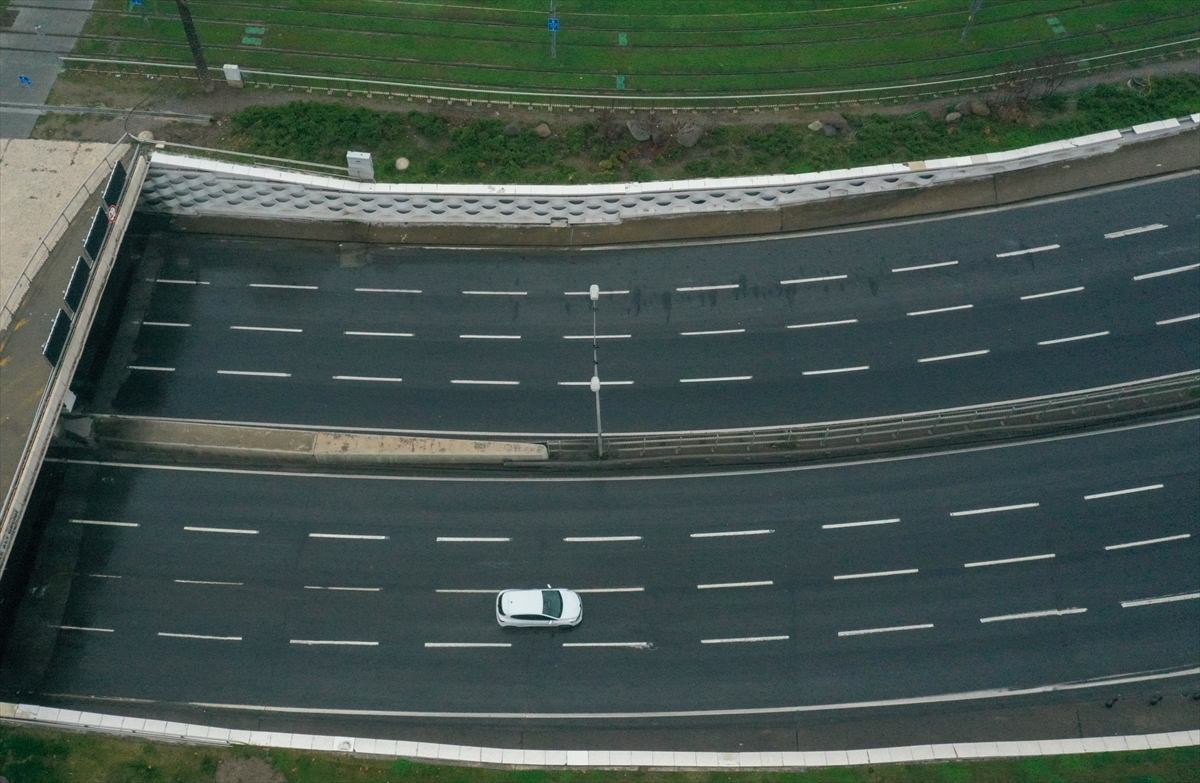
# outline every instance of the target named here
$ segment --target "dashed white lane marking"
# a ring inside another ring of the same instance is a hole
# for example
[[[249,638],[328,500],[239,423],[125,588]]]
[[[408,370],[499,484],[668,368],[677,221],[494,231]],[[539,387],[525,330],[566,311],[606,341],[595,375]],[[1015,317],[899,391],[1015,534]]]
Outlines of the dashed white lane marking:
[[[210,285],[208,281],[189,280],[179,279],[171,279],[157,278],[153,280],[155,283],[166,284],[189,285]]]
[[[309,538],[340,540],[366,540],[377,541],[390,539],[387,535],[362,534],[346,534],[324,533],[308,533]]]
[[[1110,335],[1109,331],[1098,332],[1073,336],[1069,337],[1038,341],[1037,345],[1042,346],[1051,345],[1088,339]]]
[[[866,371],[870,369],[869,365],[858,366],[820,370],[803,371],[802,376],[815,376],[853,372]]]
[[[1175,602],[1179,601],[1200,599],[1200,592],[1180,594],[1142,599],[1137,599],[1119,602],[1122,608],[1129,608]]]
[[[1056,554],[1051,553],[1037,555],[1009,558],[986,561],[969,562],[964,564],[964,568],[972,568],[1026,562],[1045,560],[1055,558]]]
[[[958,517],[1012,511],[1039,507],[1040,503],[1030,503],[1016,504],[1004,506],[975,509],[958,511],[949,513],[951,517]]]
[[[244,586],[244,582],[222,581],[195,580],[175,579],[174,582],[180,584],[206,585],[209,586]]]
[[[74,524],[85,525],[120,527],[139,527],[140,523],[99,520],[76,519],[69,519],[70,523]]]
[[[985,355],[990,353],[990,349],[982,349],[978,350],[963,352],[953,354],[922,358],[918,359],[918,363],[927,363]]]
[[[750,587],[773,586],[773,580],[765,580],[763,581],[754,581],[731,583],[724,583],[702,584],[697,585],[697,589],[706,590],[704,589],[711,589],[740,588]]]
[[[1085,613],[1088,609],[1080,607],[1066,609],[1038,611],[1023,613],[980,618],[980,623],[986,623],[1037,618],[1048,617],[1055,617],[1068,615]]]
[[[965,304],[963,305],[953,306],[931,309],[917,311],[907,312],[906,316],[920,316],[973,309],[973,304]]]
[[[132,365],[128,365],[126,369],[139,371],[162,372],[175,372],[176,368],[172,367],[158,366]]]
[[[186,328],[191,327],[191,323],[171,322],[143,321],[140,323],[144,326],[161,327],[167,327]]]
[[[378,337],[397,337],[406,338],[413,337],[414,333],[386,332],[356,331],[344,331],[344,335],[351,336]]]
[[[882,633],[929,629],[935,626],[931,623],[919,624],[900,626],[842,631],[837,632],[839,637],[844,637]]]
[[[631,338],[631,334],[596,334],[593,338],[597,340],[606,339],[626,339]],[[564,335],[562,339],[573,340],[592,340],[593,335]]]
[[[1119,490],[1096,493],[1083,496],[1085,500],[1091,500],[1100,499],[1161,489],[1165,486],[1160,483],[1158,484],[1148,485]]]
[[[1133,281],[1139,281],[1200,269],[1200,263],[1197,263],[1139,275],[1133,277]]]
[[[353,289],[357,292],[380,293],[422,294],[423,292],[419,289],[404,289],[382,288],[374,288],[360,287]]]
[[[318,590],[338,592],[360,592],[377,593],[383,590],[379,587],[350,587],[328,586],[323,586],[305,585],[303,589],[310,590]]]
[[[705,639],[701,640],[701,644],[751,643],[775,641],[784,641],[790,638],[788,635],[779,635],[775,636],[744,637],[736,638],[727,638]]]
[[[230,330],[263,332],[286,333],[302,333],[303,329],[297,328],[263,327],[251,326],[235,325],[229,327]]]
[[[87,632],[114,633],[114,629],[109,628],[63,625],[51,625],[50,627],[62,630],[69,630]]]
[[[379,641],[339,640],[322,640],[292,639],[289,644],[311,646],[348,646],[375,647],[379,646]]]
[[[489,380],[455,379],[450,384],[459,385],[474,385],[497,386],[517,386],[521,383],[519,381]]]
[[[1155,223],[1147,225],[1123,230],[1104,234],[1104,239],[1113,239],[1167,228],[1167,224]]]
[[[189,526],[184,526],[184,530],[190,532],[245,535],[258,535],[260,531],[253,529],[237,529]]]
[[[436,542],[445,543],[493,543],[510,542],[512,538],[506,537],[450,537],[440,536],[436,538]]]
[[[958,265],[959,261],[950,261],[948,262],[943,262],[897,268],[893,268],[890,272],[899,273],[924,270]]]
[[[507,648],[512,647],[512,643],[477,643],[455,642],[426,642],[423,647],[430,648]]]
[[[600,290],[599,295],[625,295],[630,293],[630,290]],[[563,295],[572,296],[589,296],[591,291],[566,291]]]
[[[331,377],[335,380],[371,382],[386,382],[397,383],[402,382],[402,378],[366,376],[357,376],[340,375]]]
[[[520,340],[522,336],[518,335],[482,334],[460,334],[458,338],[463,339],[499,340]]]
[[[163,632],[159,632],[156,634],[160,637],[202,640],[225,641],[236,641],[240,642],[244,639],[240,636],[221,636],[194,634]]]
[[[854,574],[836,575],[832,578],[835,580],[846,580],[892,576],[914,574],[919,572],[919,569],[912,568],[910,569],[902,569],[879,572],[871,572]]]
[[[1175,535],[1112,545],[1105,546],[1105,551],[1109,551],[1151,545],[1192,538],[1190,533]]]
[[[563,648],[613,648],[650,649],[651,645],[647,642],[575,642],[573,643],[562,643]]]
[[[251,371],[218,370],[217,373],[223,375],[240,376],[261,377],[284,378],[292,377],[290,373]]]
[[[620,381],[601,381],[600,386],[623,386],[634,385],[634,381],[630,380],[624,380]],[[590,386],[590,381],[563,381],[556,384],[560,386]]]
[[[893,524],[901,522],[899,518],[893,518],[891,519],[885,519],[855,522],[826,524],[822,525],[822,529],[837,529],[870,526]]]
[[[781,285],[803,284],[847,279],[849,275],[842,274],[840,275],[834,275],[795,279],[785,280],[780,281]]]
[[[775,532],[774,529],[752,529],[754,530],[725,531],[694,533],[690,534],[690,538],[708,538],[738,536],[751,536],[771,534]]]
[[[1078,286],[1070,288],[1057,290],[1041,293],[1022,296],[1019,298],[1023,301],[1031,300],[1060,295],[1078,292],[1085,290],[1084,286]]]
[[[1048,251],[1060,248],[1060,244],[1052,244],[1050,245],[1042,246],[1026,249],[995,254],[997,258],[1005,258]]]
[[[1200,313],[1193,314],[1156,321],[1156,325],[1161,326],[1195,320],[1200,320]]]
[[[524,296],[528,295],[528,291],[500,291],[478,290],[465,290],[461,292],[464,295],[491,296]]]
[[[84,575],[91,578],[116,579],[121,579],[122,576],[117,575],[94,573],[86,574]]]
[[[642,536],[632,535],[624,536],[608,536],[586,537],[564,537],[563,542],[613,542],[636,541],[642,540]]]
[[[791,329],[814,328],[858,323],[858,319],[851,319],[817,322],[802,324],[789,325],[785,328]]]
[[[310,285],[271,284],[258,283],[256,284],[248,284],[251,288],[274,289],[299,290],[319,290],[318,286]]]
[[[732,376],[718,377],[696,378],[688,378],[680,379],[679,383],[694,383],[717,382],[742,381],[750,380],[754,377],[748,374],[744,376]]]
[[[693,292],[717,290],[727,290],[740,288],[740,284],[718,284],[720,285],[693,286],[677,287],[676,292]]]
[[[733,329],[714,330],[696,331],[690,331],[680,332],[680,336],[705,336],[714,335],[737,334],[743,333],[747,330],[743,328],[737,328]]]
[[[615,588],[591,588],[575,589],[574,592],[581,594],[625,593],[638,593],[646,591],[644,587],[617,587]]]

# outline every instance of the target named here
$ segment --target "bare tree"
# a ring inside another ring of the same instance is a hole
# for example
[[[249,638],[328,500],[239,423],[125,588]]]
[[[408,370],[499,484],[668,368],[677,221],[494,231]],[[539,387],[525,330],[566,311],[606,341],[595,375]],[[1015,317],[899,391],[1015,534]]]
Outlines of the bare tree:
[[[206,93],[211,93],[214,88],[212,80],[208,70],[207,64],[191,14],[185,0],[175,0],[179,15],[184,28],[187,39],[192,52],[199,80]]]

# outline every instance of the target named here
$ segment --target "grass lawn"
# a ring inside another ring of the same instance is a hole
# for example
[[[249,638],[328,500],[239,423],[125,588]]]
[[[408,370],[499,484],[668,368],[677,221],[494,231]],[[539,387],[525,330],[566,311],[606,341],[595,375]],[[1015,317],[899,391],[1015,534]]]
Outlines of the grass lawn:
[[[213,782],[219,768],[252,759],[270,774],[263,761],[287,783],[399,783],[422,781],[442,783],[937,783],[1190,783],[1200,780],[1200,748],[954,763],[871,766],[823,769],[803,772],[652,772],[609,770],[506,770],[421,764],[403,760],[381,760],[332,754],[170,744],[22,727],[0,726],[0,773],[15,783],[186,783]]]
[[[549,59],[548,3],[537,0],[453,0],[439,3],[372,0],[292,0],[283,7],[256,0],[191,0],[190,6],[210,64],[234,63],[253,69],[490,87],[617,94],[617,76],[624,76],[625,94],[709,94],[871,86],[981,73],[1050,56],[1071,57],[1106,54],[1200,35],[1200,4],[1170,0],[988,0],[961,41],[969,4],[961,0],[914,0],[890,5],[846,0],[560,0],[556,59]],[[98,0],[74,52],[79,55],[186,63],[191,58],[172,0],[144,0],[145,16],[130,10],[127,0]]]

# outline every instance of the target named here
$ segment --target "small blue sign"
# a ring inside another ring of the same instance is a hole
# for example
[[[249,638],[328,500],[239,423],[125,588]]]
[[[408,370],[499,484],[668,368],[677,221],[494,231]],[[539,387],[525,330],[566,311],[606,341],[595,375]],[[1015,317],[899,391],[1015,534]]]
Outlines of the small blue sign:
[[[18,78],[21,85],[28,86],[32,86],[32,81],[30,77],[26,75],[18,75]]]
[[[143,0],[129,0],[130,4],[131,7],[136,6],[142,6],[143,4]]]
[[[547,23],[547,27],[548,31],[555,32],[559,31],[560,27],[559,23],[559,19],[555,18],[550,18]]]

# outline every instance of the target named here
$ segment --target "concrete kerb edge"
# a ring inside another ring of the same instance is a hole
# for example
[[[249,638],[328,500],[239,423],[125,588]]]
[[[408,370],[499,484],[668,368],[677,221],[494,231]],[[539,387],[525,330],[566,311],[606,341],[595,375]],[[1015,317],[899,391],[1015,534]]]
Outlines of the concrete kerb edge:
[[[1200,746],[1200,729],[1148,734],[1001,742],[976,742],[888,747],[844,751],[718,752],[555,750],[497,748],[326,735],[241,730],[87,712],[36,705],[0,702],[0,722],[106,733],[124,737],[192,744],[235,746],[242,745],[309,751],[318,750],[387,758],[403,758],[422,762],[524,768],[643,768],[673,770],[729,769],[799,769],[889,763],[911,763],[1129,751]]]

